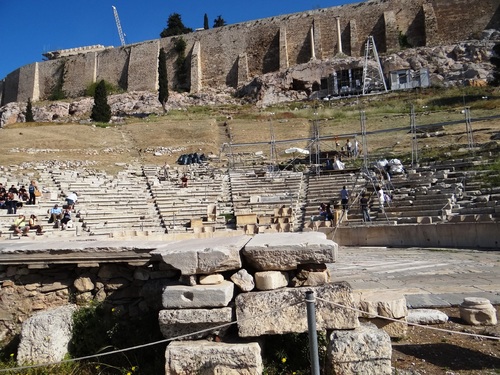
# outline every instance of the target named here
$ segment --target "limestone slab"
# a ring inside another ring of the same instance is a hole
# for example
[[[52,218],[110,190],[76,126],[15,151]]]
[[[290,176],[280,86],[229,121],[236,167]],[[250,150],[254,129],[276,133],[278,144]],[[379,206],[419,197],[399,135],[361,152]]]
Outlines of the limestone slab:
[[[289,333],[299,333],[307,331],[307,317],[305,301],[305,292],[314,290],[315,296],[324,300],[316,299],[315,306],[317,329],[352,329],[358,327],[357,312],[334,305],[331,302],[354,308],[355,304],[351,287],[346,283],[336,283],[316,287],[284,288],[272,291],[252,292],[239,294],[235,299],[236,315],[238,322],[239,337],[253,337],[263,335],[269,335]]]
[[[278,270],[289,270],[296,269],[299,264],[315,264],[332,263],[336,261],[338,246],[335,242],[328,240],[324,233],[316,232],[307,232],[305,233],[267,233],[255,235],[246,245],[242,252],[246,260],[259,271]]]
[[[390,318],[397,319],[403,318],[407,316],[408,310],[407,312],[406,300],[403,294],[393,291],[364,291],[359,294],[359,309],[365,312],[363,316],[367,318],[371,318],[377,315]]]
[[[242,266],[240,254],[241,249],[247,244],[251,237],[247,236],[236,236],[232,237],[221,237],[213,238],[193,239],[161,245],[155,250],[150,253],[153,258],[159,259],[174,268],[180,270],[182,274],[209,274],[239,269]]]
[[[234,284],[229,281],[223,281],[222,283],[215,285],[198,285],[194,286],[178,285],[166,286],[163,291],[162,296],[162,304],[165,309],[183,308],[198,308],[221,307],[226,307],[233,297],[234,289]]]
[[[180,342],[172,342],[166,349],[166,354],[165,375],[193,374],[213,374],[236,375],[261,375],[263,372],[263,367],[260,344],[254,342],[241,344],[233,344],[217,342],[201,341],[182,341]]]
[[[444,323],[448,321],[448,316],[444,313],[438,310],[432,309],[411,309],[408,313],[407,319],[408,323],[411,323],[424,325],[433,324],[440,324]]]
[[[208,330],[209,328],[223,325],[232,321],[233,314],[231,307],[226,307],[215,309],[185,309],[163,310],[159,311],[159,324],[160,330],[165,338],[176,338],[182,336],[181,340],[192,340],[201,339],[211,335],[223,336],[230,326],[221,327]],[[189,335],[196,332],[198,334]]]
[[[392,374],[391,362],[392,352],[390,337],[385,331],[378,329],[373,324],[365,324],[353,330],[335,330],[330,337],[330,343],[327,350],[326,373],[331,374]]]

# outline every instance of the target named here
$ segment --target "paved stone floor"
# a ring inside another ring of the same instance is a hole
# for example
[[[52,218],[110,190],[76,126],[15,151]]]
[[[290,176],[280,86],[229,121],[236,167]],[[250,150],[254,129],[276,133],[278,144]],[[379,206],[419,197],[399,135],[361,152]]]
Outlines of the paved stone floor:
[[[433,249],[411,248],[406,249],[374,247],[359,248],[351,247],[339,247],[337,262],[328,265],[331,272],[333,281],[346,281],[350,283],[354,290],[371,290],[375,289],[400,291],[406,296],[408,308],[441,307],[456,306],[462,302],[464,297],[479,297],[488,298],[492,304],[500,304],[500,251],[485,251],[450,249]]]

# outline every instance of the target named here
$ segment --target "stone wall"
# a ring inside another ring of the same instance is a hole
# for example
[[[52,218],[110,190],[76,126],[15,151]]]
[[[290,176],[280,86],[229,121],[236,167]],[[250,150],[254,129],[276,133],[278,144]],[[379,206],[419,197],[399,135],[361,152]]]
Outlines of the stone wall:
[[[182,36],[186,42],[187,65],[192,68],[193,92],[209,88],[239,87],[247,82],[239,81],[244,77],[251,79],[266,73],[279,71],[314,59],[332,59],[341,51],[340,40],[343,54],[363,57],[365,40],[372,34],[380,53],[394,51],[400,48],[400,35],[404,35],[412,46],[433,45],[456,42],[479,35],[483,29],[500,27],[500,14],[498,0],[437,0],[430,2],[423,0],[371,0],[360,3],[322,9],[241,23],[219,28],[194,32]],[[63,90],[70,96],[80,95],[92,80],[105,80],[125,90],[146,90],[155,91],[157,87],[157,58],[159,48],[163,47],[167,52],[169,84],[176,88],[175,65],[177,54],[173,48],[177,36],[141,43],[38,63],[38,76],[34,75],[33,66],[29,65],[8,75],[3,86],[2,104],[37,97],[36,87],[40,87],[40,99],[47,99],[47,83],[53,81],[52,69],[45,66],[53,67],[54,61],[63,61],[65,66]],[[196,64],[187,63],[192,55],[197,58]],[[240,64],[241,56],[246,56],[245,64]],[[249,71],[245,74],[239,70],[247,67]],[[190,89],[188,79],[186,88]]]
[[[460,248],[491,249],[500,249],[500,243],[498,240],[498,234],[500,230],[500,224],[495,222],[484,223],[472,222],[455,222],[447,224],[442,223],[423,225],[369,226],[364,226],[342,227],[338,228],[335,234],[335,241],[343,246],[381,246],[404,247],[411,247],[415,246]],[[331,232],[330,228],[323,230],[326,232]]]

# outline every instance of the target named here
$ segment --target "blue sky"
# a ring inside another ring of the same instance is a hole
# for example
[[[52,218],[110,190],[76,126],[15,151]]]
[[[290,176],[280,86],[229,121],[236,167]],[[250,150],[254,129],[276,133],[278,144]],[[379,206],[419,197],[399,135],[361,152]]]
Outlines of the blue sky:
[[[55,50],[100,44],[106,46],[119,46],[120,42],[113,14],[112,5],[116,6],[127,43],[134,43],[158,38],[170,14],[179,13],[185,26],[193,28],[203,27],[204,14],[207,13],[211,28],[214,20],[219,14],[229,24],[314,9],[336,6],[349,3],[361,2],[361,0],[255,0],[249,1],[209,0],[180,0],[174,1],[148,0],[144,1],[118,0],[50,0],[46,1],[36,0],[0,0],[0,79],[20,67],[43,59],[42,53]]]

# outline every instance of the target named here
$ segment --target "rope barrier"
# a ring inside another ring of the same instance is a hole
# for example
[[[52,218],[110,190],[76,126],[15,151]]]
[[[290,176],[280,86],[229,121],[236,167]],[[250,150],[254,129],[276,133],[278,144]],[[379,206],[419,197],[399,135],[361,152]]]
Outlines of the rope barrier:
[[[74,358],[60,361],[34,365],[28,365],[5,369],[0,369],[0,373],[11,371],[15,371],[60,365],[66,363],[77,362],[90,359],[122,353],[134,350],[153,346],[203,333],[226,327],[242,322],[273,314],[284,309],[304,303],[306,303],[306,298],[293,302],[286,306],[282,306],[256,315],[226,323],[194,332],[153,342],[115,350],[108,352]],[[487,339],[500,341],[500,337],[489,336],[464,332],[456,331],[408,322],[370,313],[370,316],[402,324],[445,333],[461,335],[471,337]],[[366,311],[334,302],[316,296],[316,300],[324,302],[340,308],[342,308],[366,315]]]

